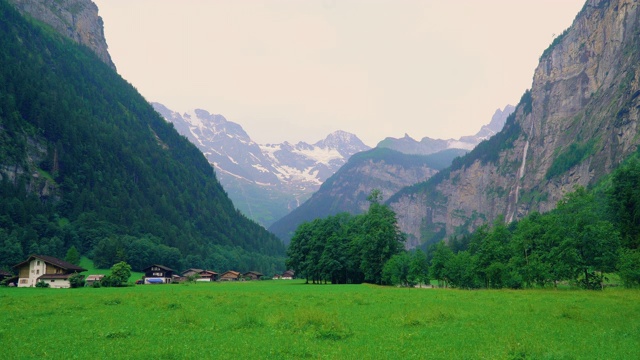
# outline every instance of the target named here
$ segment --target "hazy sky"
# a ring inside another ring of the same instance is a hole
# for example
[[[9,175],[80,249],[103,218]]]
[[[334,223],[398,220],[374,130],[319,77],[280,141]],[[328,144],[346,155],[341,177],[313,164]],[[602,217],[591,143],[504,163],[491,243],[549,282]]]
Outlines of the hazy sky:
[[[353,132],[371,147],[387,136],[401,137],[406,133],[418,140],[424,137],[449,138],[472,134],[489,121],[495,110],[507,104],[515,104],[530,85],[539,57],[555,36],[570,26],[585,0],[263,0],[94,0],[104,21],[109,50],[120,74],[137,88],[147,100],[160,102],[177,111],[203,108],[242,125],[249,135],[259,143],[317,141],[337,129]]]

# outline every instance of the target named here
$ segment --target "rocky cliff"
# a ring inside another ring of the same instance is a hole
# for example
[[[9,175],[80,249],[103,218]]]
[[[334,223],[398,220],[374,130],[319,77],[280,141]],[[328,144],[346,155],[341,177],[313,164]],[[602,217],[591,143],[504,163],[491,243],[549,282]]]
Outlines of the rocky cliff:
[[[116,68],[111,59],[104,34],[103,23],[102,19],[98,14],[98,7],[90,0],[67,0],[63,1],[41,0],[9,0],[21,13],[26,14],[53,27],[59,33],[75,41],[88,47],[105,63],[114,69]]]
[[[399,216],[402,230],[424,243],[449,235],[471,230],[482,223],[489,222],[503,214],[508,223],[534,211],[547,211],[554,208],[558,200],[577,185],[588,186],[607,174],[640,144],[637,125],[640,114],[640,16],[636,0],[589,0],[567,30],[543,53],[534,75],[531,90],[526,92],[501,132],[489,140],[482,143],[465,157],[453,162],[452,166],[427,182],[404,189],[388,201]]]

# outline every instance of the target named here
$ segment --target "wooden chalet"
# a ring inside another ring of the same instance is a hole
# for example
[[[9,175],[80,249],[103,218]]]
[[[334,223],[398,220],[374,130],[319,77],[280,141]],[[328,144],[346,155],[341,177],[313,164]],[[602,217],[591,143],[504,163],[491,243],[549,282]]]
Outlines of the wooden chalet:
[[[230,270],[221,274],[219,278],[220,281],[237,281],[242,280],[242,274],[239,272]]]
[[[288,280],[290,280],[294,278],[295,274],[296,273],[292,270],[287,270],[281,275],[281,279]]]
[[[260,280],[263,275],[264,277],[264,275],[258,272],[254,271],[250,271],[243,274],[245,280]]]
[[[73,274],[88,271],[81,267],[53,257],[44,255],[30,255],[26,260],[13,266],[18,272],[18,287],[35,287],[38,282],[42,281],[48,284],[52,288],[69,288],[70,284],[68,280]]]
[[[216,281],[218,280],[218,276],[219,274],[213,271],[209,270],[203,270],[199,273],[200,277],[195,281],[202,281],[206,282],[207,281]]]
[[[181,273],[182,277],[187,277],[196,274],[201,274],[199,273],[203,271],[203,269],[191,268],[186,270]]]
[[[143,270],[144,274],[144,284],[164,284],[171,283],[173,279],[174,270],[162,265],[155,264],[147,267]]]

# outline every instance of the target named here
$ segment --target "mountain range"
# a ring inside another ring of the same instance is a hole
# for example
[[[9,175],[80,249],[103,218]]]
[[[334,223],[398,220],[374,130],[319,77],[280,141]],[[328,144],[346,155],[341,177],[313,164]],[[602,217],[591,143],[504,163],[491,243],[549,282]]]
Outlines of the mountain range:
[[[335,173],[353,154],[371,149],[354,135],[343,131],[333,132],[324,139],[312,144],[306,142],[271,144],[259,144],[252,140],[239,124],[229,121],[221,115],[215,115],[201,109],[181,113],[174,111],[159,103],[152,103],[154,109],[175,126],[176,130],[198,147],[215,168],[218,178],[234,203],[244,214],[266,226],[290,212],[311,196],[325,180]]]
[[[479,131],[474,135],[463,136],[458,139],[436,139],[425,137],[419,142],[412,138],[406,134],[403,138],[399,138],[388,137],[378,143],[377,147],[384,148],[389,148],[406,154],[427,155],[439,152],[448,149],[461,149],[470,151],[482,141],[486,140],[493,136],[502,130],[507,118],[515,109],[513,105],[508,105],[501,109],[497,109],[488,125],[483,125]]]
[[[384,199],[388,199],[403,188],[424,181],[450,165],[455,159],[464,155],[479,143],[498,133],[515,107],[508,105],[503,110],[497,109],[489,123],[483,126],[475,135],[465,136],[457,140],[447,140],[423,138],[419,143],[407,136],[400,139],[389,137],[379,143],[376,148],[366,152],[356,154],[320,187],[309,200],[270,226],[269,230],[288,243],[296,228],[303,222],[344,212],[359,214],[367,210],[369,203],[366,199],[373,189],[379,190]],[[419,241],[413,238],[405,246],[412,248],[419,245]]]

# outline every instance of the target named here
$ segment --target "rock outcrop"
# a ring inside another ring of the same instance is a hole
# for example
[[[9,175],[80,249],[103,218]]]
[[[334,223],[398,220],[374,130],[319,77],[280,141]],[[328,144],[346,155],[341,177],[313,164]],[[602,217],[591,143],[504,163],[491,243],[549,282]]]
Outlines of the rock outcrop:
[[[453,166],[425,183],[400,192],[388,201],[399,216],[401,229],[424,242],[434,241],[443,236],[472,230],[480,224],[492,221],[502,215],[507,222],[519,219],[531,211],[550,211],[563,196],[578,185],[588,186],[610,172],[640,144],[637,124],[640,117],[640,20],[639,4],[636,0],[589,0],[568,29],[543,53],[534,75],[531,90],[525,93],[501,133],[482,143],[465,157],[454,162]]]
[[[91,49],[102,61],[107,64],[115,70],[115,66],[111,59],[105,37],[102,18],[98,14],[98,7],[90,0],[67,0],[63,1],[41,0],[9,0],[21,13],[26,14],[49,25],[61,34],[71,39],[76,42],[84,45]]]

